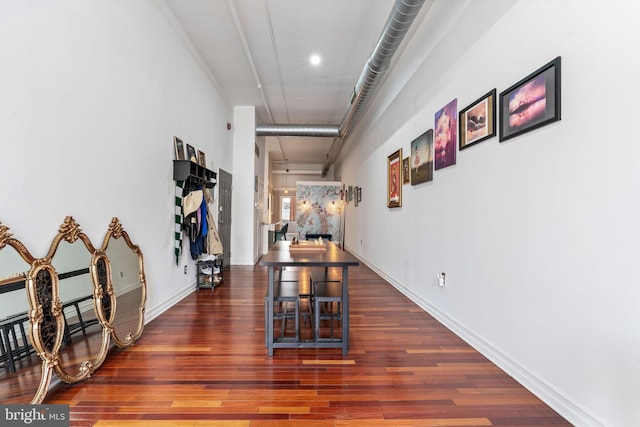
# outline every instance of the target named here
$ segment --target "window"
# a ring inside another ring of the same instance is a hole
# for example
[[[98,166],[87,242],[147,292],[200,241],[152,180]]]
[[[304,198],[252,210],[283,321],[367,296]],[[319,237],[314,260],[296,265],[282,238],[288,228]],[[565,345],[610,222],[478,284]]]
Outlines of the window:
[[[291,212],[291,197],[282,197],[281,200],[281,210],[280,221],[286,221],[290,220]]]

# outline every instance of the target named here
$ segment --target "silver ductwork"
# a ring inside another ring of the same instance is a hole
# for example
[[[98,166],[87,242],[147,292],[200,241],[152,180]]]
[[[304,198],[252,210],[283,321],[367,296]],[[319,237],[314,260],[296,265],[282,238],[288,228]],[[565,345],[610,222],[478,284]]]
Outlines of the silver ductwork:
[[[354,120],[363,110],[380,81],[380,76],[387,70],[392,58],[409,29],[425,0],[396,0],[392,12],[387,21],[374,50],[371,54],[354,89],[354,94],[340,126],[340,133],[343,138],[348,135],[353,125]]]
[[[426,0],[396,0],[391,13],[383,29],[382,33],[361,74],[356,85],[348,107],[340,125],[296,125],[266,124],[258,125],[256,129],[256,136],[318,136],[335,138],[332,144],[322,171],[324,177],[331,165],[335,162],[345,140],[360,116],[367,106],[391,60],[420,10]],[[329,130],[336,133],[329,134]]]
[[[326,174],[331,165],[335,162],[342,147],[344,141],[349,135],[355,123],[367,106],[377,87],[383,74],[388,68],[392,58],[405,36],[425,1],[426,0],[396,0],[395,4],[378,41],[366,64],[354,89],[354,95],[339,127],[341,138],[337,138],[333,142],[322,170],[322,176]]]
[[[323,137],[340,137],[339,125],[299,125],[293,124],[289,125],[285,124],[260,124],[256,126],[256,136],[300,136]]]

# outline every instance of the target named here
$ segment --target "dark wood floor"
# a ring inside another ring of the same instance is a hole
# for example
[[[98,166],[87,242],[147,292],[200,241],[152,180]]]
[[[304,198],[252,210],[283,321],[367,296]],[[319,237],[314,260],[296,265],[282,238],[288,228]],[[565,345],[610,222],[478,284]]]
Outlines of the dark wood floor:
[[[47,396],[47,403],[70,403],[71,426],[306,426],[554,426],[570,424],[511,378],[461,340],[365,266],[350,269],[351,321],[351,344],[348,356],[342,357],[339,349],[276,349],[274,357],[267,357],[264,342],[264,299],[268,271],[260,267],[232,267],[225,271],[225,282],[213,291],[201,288],[148,324],[136,346],[126,350],[114,350],[105,363],[93,377],[80,384],[59,386]]]

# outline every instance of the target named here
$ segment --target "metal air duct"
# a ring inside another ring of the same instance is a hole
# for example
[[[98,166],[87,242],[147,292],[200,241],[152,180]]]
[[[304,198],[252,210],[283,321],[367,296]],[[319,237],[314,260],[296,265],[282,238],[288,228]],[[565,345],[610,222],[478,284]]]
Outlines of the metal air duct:
[[[273,124],[258,124],[256,127],[256,136],[301,136],[324,137],[340,137],[339,126],[337,125],[321,125]]]
[[[348,107],[340,125],[296,125],[266,124],[258,125],[256,129],[256,136],[318,136],[335,138],[332,144],[322,171],[323,177],[337,158],[344,140],[349,134],[357,120],[367,106],[392,58],[409,29],[425,0],[396,0],[391,13],[383,29],[382,33],[361,74],[356,85]]]

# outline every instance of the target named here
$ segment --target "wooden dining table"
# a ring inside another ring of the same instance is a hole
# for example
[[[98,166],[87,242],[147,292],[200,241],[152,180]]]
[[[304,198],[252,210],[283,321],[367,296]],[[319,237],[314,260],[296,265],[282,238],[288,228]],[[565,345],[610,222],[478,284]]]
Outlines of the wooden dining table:
[[[291,242],[282,240],[275,243],[261,259],[258,265],[268,267],[268,281],[267,302],[265,311],[266,337],[266,342],[269,356],[273,356],[274,348],[342,348],[342,356],[347,355],[349,344],[349,303],[348,280],[348,266],[359,266],[359,260],[330,241],[325,241],[326,250],[295,250],[291,250]],[[341,268],[342,277],[342,339],[330,342],[315,340],[281,341],[274,339],[274,285],[276,278],[276,272],[280,272],[284,267],[324,267],[326,273],[329,268]]]

